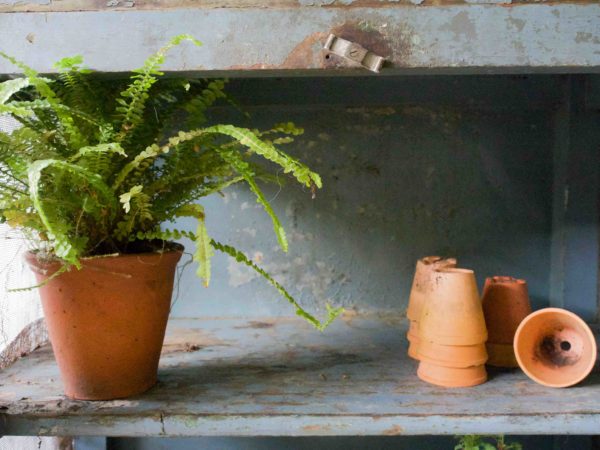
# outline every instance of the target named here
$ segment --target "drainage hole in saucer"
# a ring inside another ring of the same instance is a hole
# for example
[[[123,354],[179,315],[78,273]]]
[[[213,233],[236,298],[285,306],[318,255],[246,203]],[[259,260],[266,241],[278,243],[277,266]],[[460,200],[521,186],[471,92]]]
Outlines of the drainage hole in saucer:
[[[562,341],[560,344],[560,348],[564,351],[569,351],[571,348],[571,344],[567,341]]]

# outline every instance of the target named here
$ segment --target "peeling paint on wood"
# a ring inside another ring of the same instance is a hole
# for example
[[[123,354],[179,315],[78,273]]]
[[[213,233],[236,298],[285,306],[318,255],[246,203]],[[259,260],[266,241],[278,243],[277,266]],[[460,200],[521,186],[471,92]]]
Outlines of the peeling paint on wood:
[[[44,344],[48,342],[48,334],[44,319],[38,319],[25,327],[16,337],[0,354],[0,369],[7,367],[13,363],[18,359],[27,355]]]
[[[0,389],[0,430],[3,434],[44,435],[193,436],[252,436],[281,435],[294,436],[530,433],[543,434],[593,434],[600,425],[600,375],[596,372],[576,389],[549,389],[536,384],[519,371],[492,371],[489,383],[468,389],[445,389],[426,384],[416,377],[416,364],[405,356],[404,318],[387,316],[384,321],[376,317],[354,316],[351,321],[338,321],[322,334],[299,319],[268,319],[250,322],[243,319],[171,320],[166,347],[174,349],[173,342],[184,342],[196,335],[201,348],[191,353],[184,348],[163,353],[159,373],[159,384],[146,394],[130,399],[100,402],[74,401],[64,398],[50,349],[46,346],[3,371]]]
[[[201,4],[196,0],[153,0],[138,2],[131,0],[0,0],[0,11],[15,12],[46,12],[69,11],[96,11],[134,8],[138,10],[163,10],[183,8],[209,9],[220,8],[278,8],[287,7],[304,8],[308,7],[321,8],[341,8],[364,7],[376,8],[389,7],[410,7],[415,6],[432,7],[471,4],[502,4],[506,5],[549,4],[555,5],[564,4],[586,4],[595,3],[595,0],[270,0],[266,1],[252,0],[204,0]]]
[[[0,14],[0,40],[3,50],[43,72],[53,72],[52,63],[66,55],[85,54],[88,65],[100,71],[121,72],[136,68],[171,36],[185,32],[193,34],[206,44],[202,49],[183,47],[174,50],[167,59],[166,70],[216,74],[227,72],[235,74],[248,71],[291,72],[337,69],[336,73],[363,73],[367,71],[350,67],[334,56],[327,59],[322,47],[329,32],[355,42],[389,60],[381,73],[430,73],[434,71],[490,72],[539,71],[556,72],[565,71],[600,72],[600,43],[597,37],[600,12],[600,4],[526,4],[508,7],[482,4],[478,5],[434,6],[414,8],[383,7],[305,8],[239,8],[138,10],[137,3],[117,17],[113,11]],[[0,73],[12,73],[16,70],[5,61],[0,61]],[[126,2],[118,2],[114,8],[124,7]],[[83,31],[86,35],[86,40],[79,39]]]

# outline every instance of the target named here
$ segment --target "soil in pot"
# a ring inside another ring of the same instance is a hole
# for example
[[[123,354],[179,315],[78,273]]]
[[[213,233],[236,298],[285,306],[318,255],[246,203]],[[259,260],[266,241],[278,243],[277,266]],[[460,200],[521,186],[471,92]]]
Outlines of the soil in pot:
[[[170,244],[166,251],[97,257],[83,259],[81,270],[73,269],[52,279],[40,288],[42,303],[51,343],[60,371],[66,395],[74,399],[95,400],[104,400],[128,397],[145,392],[156,383],[158,364],[169,312],[176,265],[182,255],[183,247],[177,244]],[[60,262],[39,260],[36,254],[30,252],[25,257],[40,283],[61,268]]]

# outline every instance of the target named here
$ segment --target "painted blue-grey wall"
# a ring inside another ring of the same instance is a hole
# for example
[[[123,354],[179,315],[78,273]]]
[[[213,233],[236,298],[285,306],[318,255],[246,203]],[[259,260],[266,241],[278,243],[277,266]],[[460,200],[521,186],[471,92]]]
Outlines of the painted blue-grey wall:
[[[578,157],[584,154],[589,165],[597,164],[600,129],[593,127],[600,103],[598,78],[584,79],[585,102],[572,105],[568,86],[583,82],[560,76],[468,76],[458,77],[247,79],[233,80],[229,90],[252,116],[249,120],[227,108],[213,110],[214,119],[263,128],[275,123],[292,120],[307,132],[287,149],[323,175],[324,187],[313,201],[309,192],[293,184],[264,187],[290,236],[290,252],[286,256],[278,249],[269,220],[243,186],[206,200],[209,232],[217,239],[238,246],[265,266],[312,310],[322,311],[326,302],[372,311],[399,313],[405,310],[415,259],[433,253],[458,256],[461,266],[475,269],[481,285],[487,275],[504,274],[527,278],[535,309],[553,303],[595,310],[596,294],[588,289],[589,298],[569,298],[570,287],[577,276],[589,286],[597,277],[597,243],[589,234],[585,256],[592,264],[579,264],[573,256],[582,234],[555,232],[563,226],[569,230],[597,228],[597,179],[594,171],[577,165]],[[289,314],[291,310],[268,285],[223,256],[215,257],[213,286],[203,290],[189,266],[182,275],[173,316],[236,315],[251,316]],[[452,449],[455,442],[450,438],[357,437],[353,438],[299,438],[108,439],[108,448],[115,449],[288,449],[387,448]],[[593,448],[590,437],[536,437],[519,437],[526,449]],[[556,193],[567,187],[583,194],[564,211],[557,208]],[[584,131],[572,132],[572,109],[577,110],[578,122],[588,124]],[[556,279],[562,280],[560,296],[553,291]],[[179,226],[194,227],[193,222],[181,222]],[[574,168],[559,171],[563,163]],[[568,251],[556,254],[554,246]],[[578,172],[587,175],[578,181]]]
[[[230,91],[251,114],[250,120],[229,110],[214,111],[215,120],[232,121],[241,125],[264,128],[278,122],[292,121],[307,131],[286,149],[323,175],[324,186],[313,201],[309,192],[288,180],[285,186],[267,185],[265,189],[290,236],[290,251],[286,255],[278,248],[268,217],[242,184],[205,201],[209,231],[216,239],[237,246],[262,264],[312,311],[322,312],[326,303],[365,310],[404,312],[416,259],[430,253],[457,256],[462,267],[475,269],[480,285],[486,276],[500,274],[527,278],[535,308],[549,303],[550,252],[552,213],[554,117],[560,99],[561,78],[549,76],[530,77],[426,77],[330,79],[248,79],[231,81]],[[265,282],[227,257],[216,256],[211,288],[202,289],[190,266],[182,275],[174,316],[291,314],[289,307]],[[180,225],[193,228],[191,220]]]

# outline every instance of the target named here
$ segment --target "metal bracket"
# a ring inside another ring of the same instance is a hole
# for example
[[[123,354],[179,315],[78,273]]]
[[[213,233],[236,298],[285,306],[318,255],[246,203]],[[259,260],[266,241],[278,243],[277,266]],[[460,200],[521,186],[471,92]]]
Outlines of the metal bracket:
[[[365,68],[374,72],[379,72],[386,59],[367,50],[359,44],[340,38],[330,33],[323,48],[336,55],[344,58],[360,65]]]

